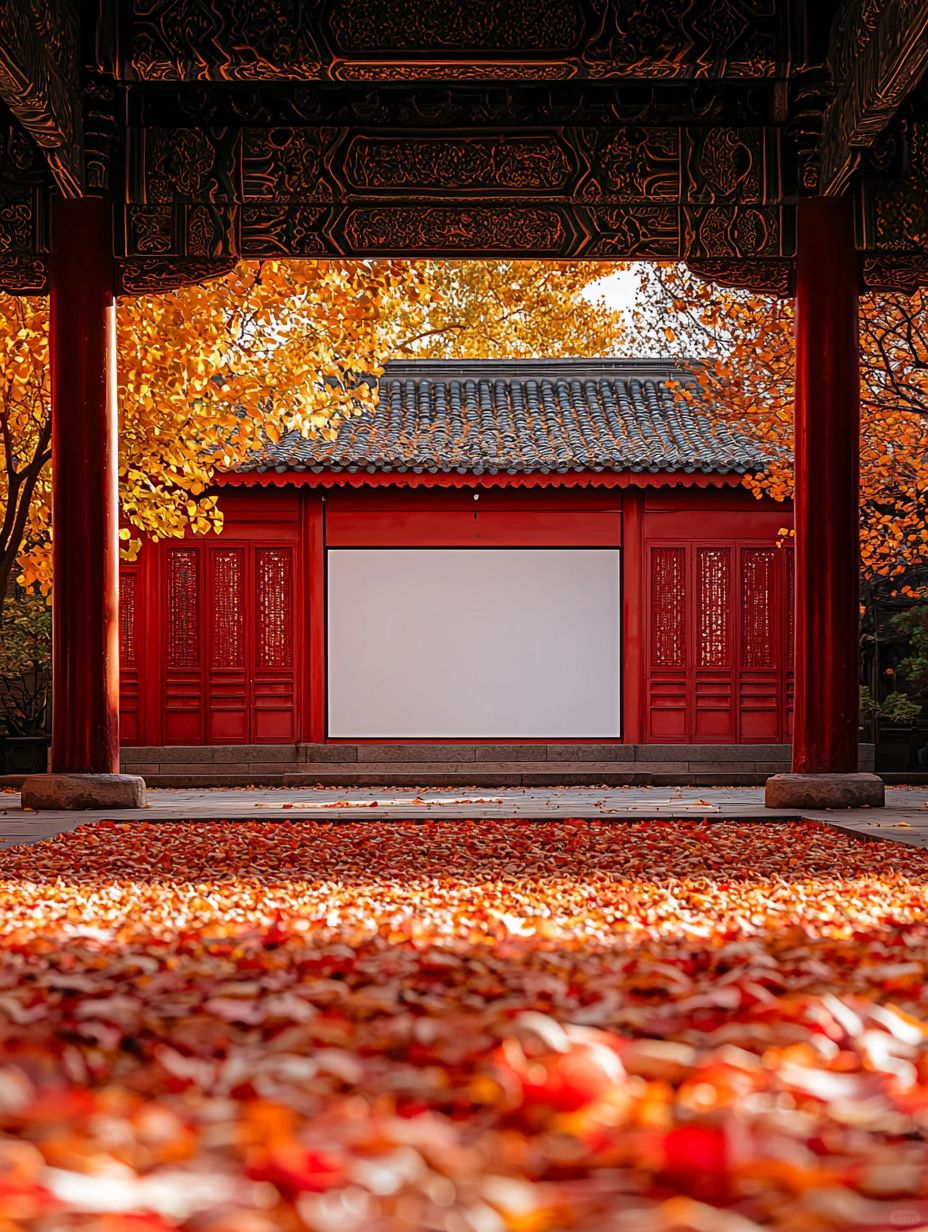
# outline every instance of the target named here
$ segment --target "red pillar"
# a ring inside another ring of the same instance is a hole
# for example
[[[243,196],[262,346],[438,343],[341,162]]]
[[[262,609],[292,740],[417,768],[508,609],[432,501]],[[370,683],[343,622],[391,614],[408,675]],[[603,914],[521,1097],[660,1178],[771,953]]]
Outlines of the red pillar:
[[[858,326],[858,273],[850,199],[817,198],[799,202],[796,285],[795,464],[795,707],[792,772],[807,774],[856,772],[858,767],[859,541],[859,467],[860,377]]]
[[[304,681],[302,712],[300,724],[300,739],[309,743],[323,743],[326,736],[326,614],[325,591],[325,510],[324,495],[318,491],[304,490],[301,502],[301,536],[302,540],[305,644],[306,650],[302,660]]]
[[[53,605],[53,720],[51,772],[119,773],[119,735],[117,453],[113,224],[111,204],[98,199],[56,200],[52,220],[50,339],[52,410],[54,600]]]
[[[643,552],[643,519],[644,495],[641,489],[627,488],[623,494],[622,519],[623,596],[622,642],[624,649],[622,657],[623,685],[623,742],[627,744],[641,743],[644,738],[644,690],[646,666],[645,652]]]

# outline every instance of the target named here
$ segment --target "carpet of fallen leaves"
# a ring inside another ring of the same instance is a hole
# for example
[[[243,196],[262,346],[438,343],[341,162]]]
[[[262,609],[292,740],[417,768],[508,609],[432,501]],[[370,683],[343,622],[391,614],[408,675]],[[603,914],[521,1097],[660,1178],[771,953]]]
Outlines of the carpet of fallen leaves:
[[[928,928],[928,853],[890,844],[858,842],[817,825],[707,822],[363,822],[100,824],[0,854],[0,1232],[167,1232],[421,1232],[728,1232],[928,1229]]]

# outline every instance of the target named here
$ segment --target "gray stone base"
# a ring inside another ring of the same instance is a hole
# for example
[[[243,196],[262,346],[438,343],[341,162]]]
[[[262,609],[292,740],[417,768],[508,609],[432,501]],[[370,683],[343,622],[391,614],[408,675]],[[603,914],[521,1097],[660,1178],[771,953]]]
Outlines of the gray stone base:
[[[588,743],[401,743],[362,742],[188,746],[138,746],[122,748],[122,771],[143,776],[149,788],[280,786],[462,786],[471,787],[600,785],[605,786],[763,786],[771,775],[789,772],[792,753],[789,745],[753,744],[723,745]],[[863,770],[873,770],[874,745],[860,745],[860,765]]]
[[[39,810],[130,809],[145,807],[145,780],[140,776],[123,774],[60,773],[30,775],[23,781],[21,797],[23,807]]]
[[[799,774],[786,773],[774,775],[767,780],[765,794],[765,807],[780,809],[845,809],[865,807],[883,807],[885,803],[885,792],[883,780],[873,773],[815,774]]]

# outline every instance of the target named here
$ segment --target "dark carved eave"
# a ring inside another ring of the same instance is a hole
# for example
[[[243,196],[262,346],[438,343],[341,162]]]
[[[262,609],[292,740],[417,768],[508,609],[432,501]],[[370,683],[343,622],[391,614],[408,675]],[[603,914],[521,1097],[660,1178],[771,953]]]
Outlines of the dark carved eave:
[[[821,146],[820,191],[827,196],[843,194],[858,167],[863,153],[875,144],[928,68],[928,4],[917,0],[844,0],[834,21],[829,57],[836,82],[836,93],[825,114]]]
[[[23,294],[44,288],[50,193],[83,191],[113,200],[120,292],[140,295],[221,275],[239,259],[393,256],[685,261],[700,278],[765,294],[790,295],[797,200],[848,185],[856,198],[857,242],[866,287],[906,290],[921,279],[928,248],[928,125],[914,104],[913,85],[928,54],[928,6],[917,0],[816,0],[816,26],[799,0],[548,0],[521,6],[490,0],[453,4],[282,0],[272,6],[212,5],[207,23],[194,0],[81,6],[84,28],[78,41],[74,0],[12,0],[0,16],[0,90],[13,118],[0,167],[0,283]],[[26,141],[38,160],[31,164],[17,141]],[[824,35],[834,8],[827,64]]]
[[[66,195],[80,196],[85,186],[83,164],[81,111],[78,76],[79,23],[76,9],[69,0],[42,0],[39,4],[25,0],[7,0],[0,16],[0,98],[44,155],[59,190]]]

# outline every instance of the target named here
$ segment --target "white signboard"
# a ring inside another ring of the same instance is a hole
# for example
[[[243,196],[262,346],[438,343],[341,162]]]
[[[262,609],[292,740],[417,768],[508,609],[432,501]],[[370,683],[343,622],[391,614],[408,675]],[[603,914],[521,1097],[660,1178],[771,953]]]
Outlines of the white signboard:
[[[620,735],[620,566],[618,549],[330,549],[327,554],[328,592],[328,735],[347,738],[531,739],[608,738]]]

